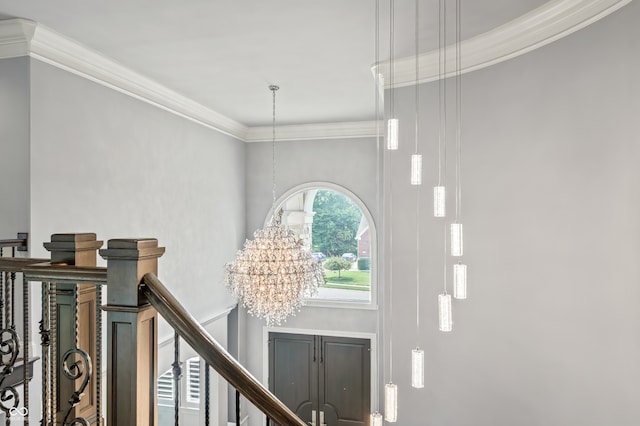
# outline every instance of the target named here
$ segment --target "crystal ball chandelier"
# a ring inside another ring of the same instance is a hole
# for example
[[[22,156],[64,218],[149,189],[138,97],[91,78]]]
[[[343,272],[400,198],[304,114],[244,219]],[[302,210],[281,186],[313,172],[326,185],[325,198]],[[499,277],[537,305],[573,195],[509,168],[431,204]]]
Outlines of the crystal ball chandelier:
[[[251,315],[265,319],[269,326],[281,324],[288,317],[298,312],[306,299],[316,294],[319,285],[325,283],[325,275],[323,265],[313,258],[311,253],[295,235],[272,218],[269,225],[255,232],[254,239],[245,241],[243,249],[238,252],[234,261],[225,265],[225,271],[227,286],[230,290],[241,302]],[[276,212],[275,203],[275,95],[279,87],[271,84],[273,100],[273,130],[272,143],[273,161],[272,212]]]
[[[268,325],[280,325],[288,317],[298,312],[305,299],[316,294],[318,285],[324,283],[325,275],[321,263],[314,259],[309,251],[303,247],[293,233],[281,225],[270,225],[255,232],[253,240],[247,240],[243,249],[238,252],[235,261],[226,265],[226,276],[227,284],[232,293],[241,300],[243,306],[248,309],[249,314],[265,319]]]

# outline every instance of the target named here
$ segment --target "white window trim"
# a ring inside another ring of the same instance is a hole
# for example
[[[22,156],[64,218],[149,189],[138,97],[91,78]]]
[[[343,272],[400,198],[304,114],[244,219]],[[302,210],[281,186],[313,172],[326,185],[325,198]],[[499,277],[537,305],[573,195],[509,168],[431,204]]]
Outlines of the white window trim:
[[[301,184],[291,188],[281,195],[270,209],[264,221],[264,226],[268,225],[275,211],[278,211],[289,197],[301,191],[312,189],[322,189],[331,190],[347,196],[357,205],[368,222],[370,231],[370,300],[363,302],[343,300],[331,300],[310,298],[305,300],[305,305],[310,307],[339,308],[370,310],[378,310],[378,241],[376,224],[369,210],[364,202],[356,195],[345,187],[329,182],[317,181]]]

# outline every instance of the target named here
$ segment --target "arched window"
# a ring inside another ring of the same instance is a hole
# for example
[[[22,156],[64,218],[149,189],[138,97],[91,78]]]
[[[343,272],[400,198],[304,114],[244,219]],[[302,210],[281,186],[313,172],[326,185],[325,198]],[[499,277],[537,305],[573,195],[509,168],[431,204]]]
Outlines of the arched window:
[[[276,202],[275,219],[293,232],[318,261],[325,267],[327,281],[309,304],[331,302],[348,303],[357,306],[373,303],[375,298],[375,230],[372,217],[362,201],[349,191],[334,184],[318,182],[298,186],[288,191]],[[266,222],[272,217],[269,213]]]

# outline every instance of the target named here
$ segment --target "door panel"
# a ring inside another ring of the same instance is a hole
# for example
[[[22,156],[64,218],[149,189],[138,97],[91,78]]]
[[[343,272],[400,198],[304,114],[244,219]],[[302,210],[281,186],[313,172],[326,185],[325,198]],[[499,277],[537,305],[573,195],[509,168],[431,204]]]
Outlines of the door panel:
[[[270,340],[269,355],[270,370],[269,375],[269,388],[284,404],[306,422],[310,422],[312,410],[317,410],[317,377],[314,373],[314,364],[316,360],[315,336],[277,333],[273,333]]]
[[[326,425],[367,425],[370,413],[370,344],[368,340],[332,337],[321,337],[322,353],[322,365],[320,379],[320,396],[319,405],[324,413]]]
[[[306,422],[313,422],[319,426],[367,425],[370,413],[370,340],[362,339],[278,333],[270,333],[269,358],[269,386],[271,391]],[[316,413],[316,419],[311,418],[312,412]]]

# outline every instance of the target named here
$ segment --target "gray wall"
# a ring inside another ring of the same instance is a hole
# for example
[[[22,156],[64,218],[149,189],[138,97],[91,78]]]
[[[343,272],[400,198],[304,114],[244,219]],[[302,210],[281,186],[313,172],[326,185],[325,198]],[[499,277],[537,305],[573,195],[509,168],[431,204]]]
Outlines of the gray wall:
[[[197,319],[204,320],[233,304],[233,300],[224,287],[223,266],[235,253],[244,236],[244,144],[238,141],[120,93],[33,59],[32,63],[31,198],[33,240],[41,254],[46,254],[40,245],[55,232],[96,232],[99,239],[130,237],[156,237],[167,250],[159,262],[159,276]]]
[[[0,239],[7,239],[16,238],[16,232],[24,232],[29,230],[29,63],[28,58],[0,59],[0,201]]]
[[[377,225],[378,221],[378,200],[377,163],[378,154],[375,138],[359,139],[285,142],[276,142],[276,187],[277,197],[294,187],[309,182],[327,182],[346,188],[363,201]],[[306,306],[295,317],[291,317],[279,328],[314,331],[320,330],[332,333],[361,333],[376,334],[378,309],[341,309]],[[247,145],[247,218],[246,227],[249,237],[257,229],[262,227],[272,204],[272,184],[271,143],[254,143]],[[263,380],[266,376],[263,366],[265,345],[264,338],[265,322],[246,315],[244,308],[240,315],[246,319],[239,324],[246,330],[244,342],[240,342],[240,348],[245,347],[243,362],[258,379]],[[250,409],[250,424],[257,426],[263,424],[259,412]]]
[[[387,163],[393,195],[393,250],[385,259],[393,262],[393,381],[399,385],[399,425],[486,426],[637,425],[640,417],[640,339],[639,234],[640,130],[638,115],[640,108],[639,4],[635,2],[590,27],[527,55],[463,76],[462,222],[465,227],[465,260],[469,269],[469,299],[453,302],[454,330],[448,334],[437,332],[437,294],[442,291],[442,224],[431,217],[431,188],[436,182],[437,92],[435,83],[421,87],[426,172],[421,220],[421,326],[417,332],[415,318],[415,219],[405,213],[415,211],[415,191],[409,185],[409,157],[413,152],[414,88],[396,90],[396,104],[402,125],[401,151],[391,154]],[[410,387],[410,349],[418,344],[426,351],[426,388],[419,390]],[[449,145],[449,183],[453,183],[453,145]],[[384,377],[389,381],[388,365]],[[448,208],[453,211],[452,196]]]
[[[167,251],[159,261],[159,277],[198,321],[205,322],[228,308],[234,301],[224,286],[223,265],[233,257],[244,238],[244,143],[82,78],[33,59],[31,65],[31,227],[34,256],[48,256],[41,245],[55,232],[96,232],[99,239],[154,236]],[[217,382],[211,401],[220,418],[226,420],[226,386]],[[173,344],[161,344],[159,356],[160,373],[167,369],[172,360]],[[207,325],[222,344],[226,344],[226,317]],[[173,332],[162,322],[159,336],[160,344],[173,337]],[[191,352],[183,345],[182,354],[186,358]]]

